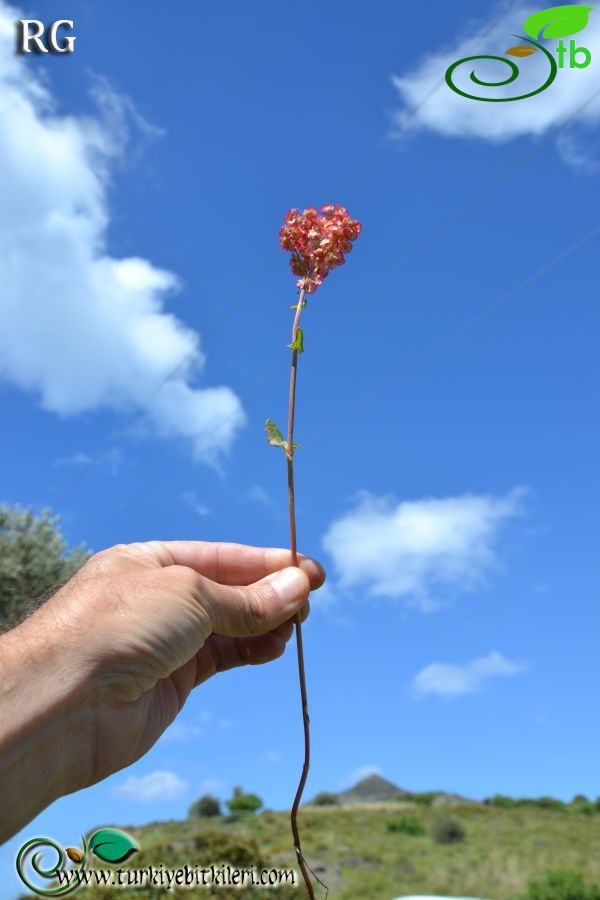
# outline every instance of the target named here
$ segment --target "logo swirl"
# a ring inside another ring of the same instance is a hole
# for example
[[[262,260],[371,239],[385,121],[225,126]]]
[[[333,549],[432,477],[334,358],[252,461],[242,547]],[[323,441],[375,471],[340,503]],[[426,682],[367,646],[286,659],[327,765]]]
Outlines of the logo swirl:
[[[470,78],[474,83],[483,87],[500,87],[516,81],[520,73],[517,65],[512,61],[501,56],[481,55],[467,57],[457,61],[448,68],[445,75],[446,84],[456,93],[464,97],[485,102],[510,102],[525,99],[540,93],[548,88],[556,78],[558,66],[554,56],[543,46],[530,38],[519,35],[513,35],[533,45],[544,53],[550,64],[550,73],[544,84],[535,90],[528,93],[513,97],[485,97],[467,93],[458,87],[453,80],[453,75],[458,66],[481,59],[499,61],[509,66],[511,73],[505,80],[489,82],[479,79],[476,75],[474,70],[470,73]]]
[[[29,862],[36,875],[47,880],[56,878],[58,873],[65,869],[67,855],[62,847],[54,841],[48,838],[32,838],[23,845],[19,851],[16,861],[16,867],[19,877],[29,889],[42,896],[60,896],[71,892],[79,886],[77,880],[52,888],[42,888],[32,883],[25,872],[25,868]],[[50,848],[57,854],[56,862],[48,868],[43,867],[40,861],[41,851]],[[83,840],[84,850],[79,868],[83,868],[85,864],[86,848],[85,840]],[[30,861],[29,856],[34,853]]]

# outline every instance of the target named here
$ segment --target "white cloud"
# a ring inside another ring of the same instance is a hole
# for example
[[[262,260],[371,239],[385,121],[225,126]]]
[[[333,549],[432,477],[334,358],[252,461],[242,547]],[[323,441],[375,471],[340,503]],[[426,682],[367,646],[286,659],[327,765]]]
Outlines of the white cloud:
[[[322,587],[313,592],[311,592],[309,600],[311,610],[329,611],[335,606],[336,600],[335,593],[329,582],[325,582]]]
[[[50,91],[29,58],[14,54],[14,22],[21,14],[0,0],[0,283],[0,378],[38,397],[43,409],[64,417],[106,408],[123,415],[142,412],[149,427],[162,438],[186,438],[197,458],[214,463],[228,449],[245,418],[239,399],[228,386],[194,388],[193,379],[202,373],[206,362],[198,335],[165,309],[168,297],[180,287],[176,275],[141,257],[117,258],[107,253],[106,236],[110,222],[108,196],[110,169],[124,154],[128,120],[145,134],[152,129],[133,112],[132,102],[113,93],[105,81],[96,84],[95,94],[101,108],[97,118],[60,114]]]
[[[233,720],[226,718],[222,718],[217,723],[219,728],[224,730],[228,730],[236,726]]]
[[[496,562],[494,546],[502,522],[519,513],[523,489],[515,489],[503,497],[466,495],[441,499],[430,498],[413,501],[396,502],[391,497],[378,497],[366,492],[359,493],[356,507],[332,523],[323,540],[323,546],[333,559],[340,589],[360,589],[372,596],[406,599],[409,604],[427,611],[439,607],[440,599],[434,595],[444,589],[471,590],[481,584],[486,573]]]
[[[594,137],[593,129],[600,124],[600,96],[593,97],[598,91],[598,66],[600,62],[600,13],[592,11],[587,28],[576,36],[576,46],[586,46],[592,52],[592,63],[585,69],[559,68],[556,80],[545,91],[530,98],[513,102],[495,103],[479,102],[457,95],[444,83],[445,72],[452,63],[462,58],[481,54],[499,56],[517,63],[520,73],[517,80],[502,88],[480,88],[469,79],[474,69],[478,78],[489,81],[502,81],[510,75],[509,67],[498,62],[484,60],[464,64],[455,70],[455,83],[466,92],[488,97],[519,96],[544,84],[550,70],[549,62],[540,50],[530,57],[515,60],[504,55],[506,49],[519,43],[513,34],[524,35],[522,24],[538,8],[527,5],[519,5],[493,24],[480,21],[466,26],[462,36],[449,46],[422,59],[413,70],[392,79],[402,101],[402,108],[394,115],[398,133],[420,130],[429,130],[445,136],[478,138],[493,142],[501,142],[525,135],[538,136],[569,119],[569,123],[559,136],[557,147],[565,161],[590,170],[594,165],[588,144]],[[557,40],[542,41],[553,54]]]
[[[86,467],[94,464],[94,458],[88,454],[83,452],[79,452],[66,457],[61,457],[55,460],[52,466],[56,468],[65,467]]]
[[[273,502],[266,490],[261,485],[254,485],[249,490],[247,494],[247,499],[254,502],[267,506],[271,506]]]
[[[164,732],[160,739],[164,741],[186,741],[198,738],[205,734],[205,729],[198,726],[180,723],[176,720]]]
[[[100,468],[105,472],[113,476],[117,475],[120,471],[124,463],[124,457],[120,447],[112,447],[106,451],[93,455],[83,452],[79,452],[66,457],[57,458],[52,465],[56,468],[68,467],[81,468],[96,466]]]
[[[279,752],[271,750],[265,752],[260,755],[260,761],[267,764],[276,764],[282,761],[282,756]]]
[[[479,692],[484,681],[492,677],[510,677],[521,673],[525,668],[523,664],[509,661],[498,652],[494,651],[485,656],[471,661],[462,665],[445,663],[434,663],[426,667],[414,677],[413,690],[417,696],[435,695],[445,697],[452,697]]]
[[[198,500],[198,499],[194,491],[190,491],[182,493],[182,499],[184,502],[192,512],[201,517],[207,516],[211,514],[210,508],[205,504]]]
[[[115,796],[141,803],[148,803],[162,801],[172,801],[178,799],[187,793],[190,784],[181,778],[174,772],[165,770],[159,770],[144,776],[130,776],[120,785],[113,788],[111,793]]]

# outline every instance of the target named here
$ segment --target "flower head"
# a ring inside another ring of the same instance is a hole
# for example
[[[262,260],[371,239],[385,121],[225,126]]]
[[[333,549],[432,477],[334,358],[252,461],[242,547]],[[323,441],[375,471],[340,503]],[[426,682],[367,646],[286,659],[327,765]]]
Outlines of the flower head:
[[[358,221],[351,218],[345,208],[339,205],[323,205],[320,211],[313,207],[303,210],[291,209],[285,217],[284,225],[279,232],[281,247],[291,253],[290,266],[293,273],[299,277],[297,285],[307,293],[314,293],[332,268],[345,263],[345,254],[351,251],[353,242],[360,234],[362,226]]]

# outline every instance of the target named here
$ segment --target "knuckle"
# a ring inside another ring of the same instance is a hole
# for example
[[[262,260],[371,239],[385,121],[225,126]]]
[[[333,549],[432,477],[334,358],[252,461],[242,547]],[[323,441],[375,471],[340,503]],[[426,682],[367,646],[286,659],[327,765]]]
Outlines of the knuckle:
[[[254,586],[250,586],[242,591],[243,595],[244,624],[247,635],[254,635],[264,631],[267,619],[265,600],[265,588],[259,589]]]
[[[161,570],[165,577],[171,580],[175,578],[179,587],[197,597],[201,594],[204,582],[204,578],[192,568],[181,565],[172,565]]]

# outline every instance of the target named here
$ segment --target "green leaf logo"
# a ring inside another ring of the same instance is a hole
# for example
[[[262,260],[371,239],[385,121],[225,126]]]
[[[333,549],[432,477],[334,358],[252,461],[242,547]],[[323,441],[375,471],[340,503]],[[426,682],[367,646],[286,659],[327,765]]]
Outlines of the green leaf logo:
[[[524,27],[525,32],[535,39],[541,36],[546,39],[559,38],[575,34],[583,30],[588,23],[589,12],[594,11],[592,7],[580,5],[563,5],[545,9],[532,15],[525,20]]]
[[[119,863],[124,861],[139,849],[135,842],[125,833],[115,829],[105,828],[94,832],[89,842],[89,848],[97,857],[103,861],[113,863]]]

